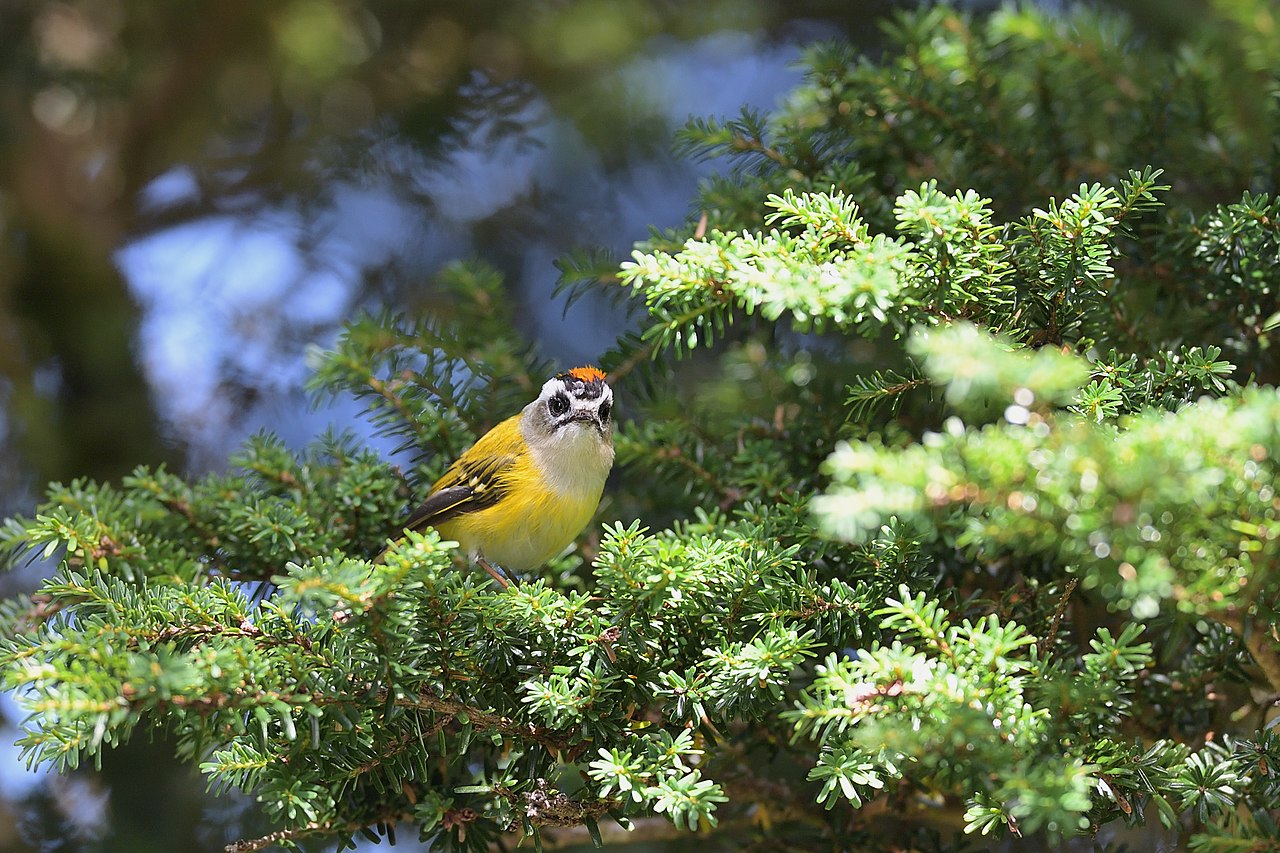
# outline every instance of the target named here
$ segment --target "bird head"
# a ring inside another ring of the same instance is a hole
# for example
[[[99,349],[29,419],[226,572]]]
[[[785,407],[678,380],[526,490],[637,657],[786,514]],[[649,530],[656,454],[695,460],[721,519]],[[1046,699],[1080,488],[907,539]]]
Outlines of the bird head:
[[[561,439],[586,431],[611,443],[612,437],[612,421],[613,393],[606,381],[606,375],[596,367],[583,366],[555,375],[544,384],[538,398],[525,409],[526,421],[536,435]]]

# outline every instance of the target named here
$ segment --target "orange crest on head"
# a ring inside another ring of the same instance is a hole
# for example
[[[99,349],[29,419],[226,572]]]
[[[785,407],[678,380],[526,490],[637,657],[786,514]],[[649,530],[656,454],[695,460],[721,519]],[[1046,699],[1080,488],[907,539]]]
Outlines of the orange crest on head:
[[[567,371],[569,375],[584,382],[589,384],[595,382],[604,382],[607,378],[605,373],[593,366],[580,366]]]

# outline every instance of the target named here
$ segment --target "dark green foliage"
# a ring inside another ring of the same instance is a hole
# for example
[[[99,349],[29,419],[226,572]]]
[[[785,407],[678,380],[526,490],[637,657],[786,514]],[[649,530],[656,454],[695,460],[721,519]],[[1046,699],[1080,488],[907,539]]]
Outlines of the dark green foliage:
[[[730,157],[737,169],[702,188],[699,221],[652,237],[618,270],[590,251],[563,262],[565,288],[630,300],[639,326],[603,358],[628,417],[617,433],[620,481],[582,545],[527,582],[499,592],[432,535],[409,535],[373,563],[411,497],[481,432],[525,403],[549,370],[513,333],[497,276],[480,266],[453,266],[443,281],[453,302],[428,320],[361,317],[316,365],[316,390],[362,397],[376,428],[421,456],[407,476],[341,437],[296,454],[265,435],[248,443],[230,474],[194,481],[143,470],[118,485],[55,486],[35,519],[9,522],[6,544],[61,555],[60,567],[31,603],[4,606],[4,676],[32,711],[22,745],[29,760],[69,769],[140,730],[163,724],[218,790],[249,790],[281,831],[235,850],[323,835],[345,842],[407,823],[435,849],[487,850],[507,832],[542,837],[567,827],[707,828],[728,846],[962,851],[993,837],[1023,837],[1030,851],[1110,825],[1160,824],[1196,851],[1274,850],[1280,795],[1274,697],[1280,690],[1280,498],[1276,491],[1280,396],[1263,382],[1277,376],[1277,127],[1280,50],[1239,25],[1266,5],[1240,0],[1176,50],[1135,36],[1119,18],[1079,10],[1056,17],[1013,7],[974,19],[940,7],[895,17],[886,54],[875,62],[832,44],[808,52],[809,78],[777,114],[692,122],[680,141],[693,153]],[[272,582],[273,593],[252,596],[238,581]]]

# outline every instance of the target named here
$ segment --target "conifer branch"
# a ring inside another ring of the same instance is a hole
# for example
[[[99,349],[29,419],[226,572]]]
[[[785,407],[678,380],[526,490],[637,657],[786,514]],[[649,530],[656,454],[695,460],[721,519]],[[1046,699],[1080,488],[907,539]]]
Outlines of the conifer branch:
[[[1277,625],[1248,619],[1236,608],[1230,608],[1222,612],[1220,620],[1232,630],[1241,640],[1266,679],[1273,694],[1280,695],[1280,634],[1277,630]]]
[[[286,842],[291,842],[316,835],[331,836],[341,833],[351,834],[373,826],[391,825],[412,820],[413,814],[409,811],[389,811],[375,819],[358,822],[341,822],[337,821],[315,822],[299,827],[276,831],[257,838],[240,840],[224,846],[225,853],[252,853]]]
[[[572,827],[594,822],[610,811],[618,808],[621,804],[617,798],[600,798],[576,799],[554,789],[547,779],[538,779],[530,791],[515,791],[503,786],[494,787],[494,792],[509,801],[519,815],[506,830],[510,832],[518,831],[526,820],[536,827]]]
[[[688,123],[681,150],[729,159],[689,207],[704,216],[638,244],[625,264],[589,249],[560,265],[570,300],[594,288],[641,320],[603,359],[630,415],[614,441],[623,471],[584,547],[502,592],[475,583],[435,532],[413,533],[370,563],[399,525],[410,482],[429,481],[494,419],[520,410],[552,372],[520,337],[501,275],[482,264],[450,264],[440,275],[442,317],[360,316],[315,363],[314,389],[364,400],[373,429],[423,460],[403,474],[353,436],[326,436],[300,452],[265,434],[252,437],[224,472],[194,480],[143,468],[118,483],[51,484],[44,506],[0,528],[0,548],[59,561],[35,598],[0,603],[0,676],[29,713],[18,745],[26,761],[68,772],[154,725],[173,732],[180,758],[197,761],[215,795],[243,790],[280,831],[229,846],[236,853],[327,835],[342,843],[408,822],[433,848],[485,853],[507,833],[613,840],[604,815],[660,838],[717,827],[766,847],[949,850],[954,829],[990,844],[1018,835],[1039,850],[1112,824],[1159,820],[1196,851],[1266,845],[1276,834],[1280,732],[1234,707],[1248,693],[1261,710],[1280,690],[1277,352],[1280,215],[1272,128],[1280,125],[1280,47],[1246,19],[1214,17],[1187,39],[1139,37],[1120,17],[1077,5],[1049,16],[1029,5],[973,14],[934,4],[893,16],[882,56],[828,44],[806,52],[807,77],[779,111]],[[272,581],[258,599],[227,578]]]
[[[502,734],[522,740],[535,742],[545,747],[553,756],[573,748],[580,740],[568,732],[529,724],[520,724],[494,713],[485,711],[454,700],[445,699],[428,692],[424,692],[412,697],[397,697],[394,701],[395,705],[402,708],[436,712],[455,719],[463,718],[476,729],[496,731]],[[385,692],[379,697],[385,702]]]

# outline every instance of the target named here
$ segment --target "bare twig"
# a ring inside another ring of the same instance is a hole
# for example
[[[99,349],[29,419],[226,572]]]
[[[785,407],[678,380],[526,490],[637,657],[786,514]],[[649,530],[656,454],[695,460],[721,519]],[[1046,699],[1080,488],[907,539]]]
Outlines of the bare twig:
[[[1036,646],[1041,658],[1046,654],[1056,639],[1061,621],[1072,595],[1079,582],[1078,578],[1073,577],[1068,580],[1066,587],[1057,604],[1050,622],[1049,629]]]

